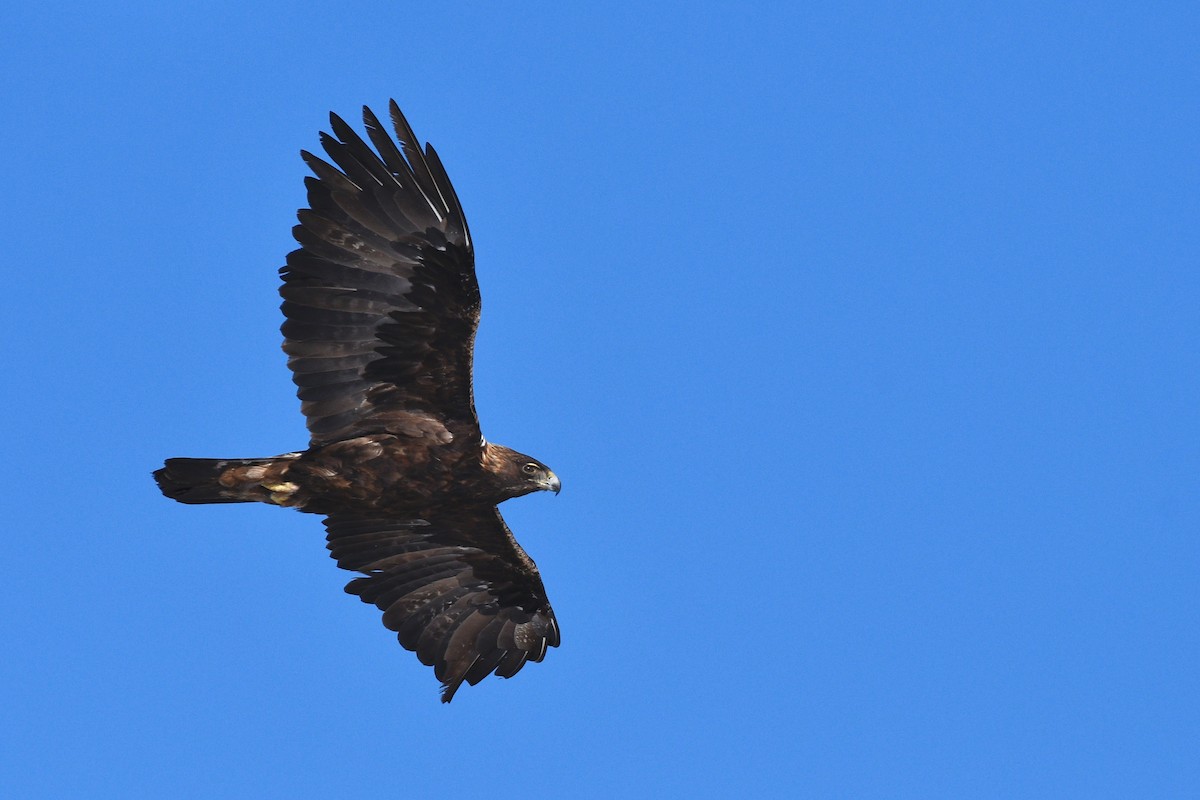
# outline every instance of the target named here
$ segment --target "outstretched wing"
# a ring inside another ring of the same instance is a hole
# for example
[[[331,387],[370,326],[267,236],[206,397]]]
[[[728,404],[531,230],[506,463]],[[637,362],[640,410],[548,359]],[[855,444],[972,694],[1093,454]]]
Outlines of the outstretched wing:
[[[473,686],[491,673],[506,678],[513,676],[528,661],[542,661],[548,647],[560,645],[559,629],[536,566],[516,542],[495,506],[434,512],[423,519],[401,520],[339,515],[327,517],[328,547],[340,567],[367,575],[351,581],[345,590],[383,611],[383,625],[397,633],[400,644],[417,655],[422,664],[434,667],[436,677],[442,682],[442,701],[449,702],[464,681]]]
[[[282,273],[285,350],[314,445],[387,429],[390,416],[416,411],[436,416],[456,437],[479,437],[471,386],[472,350],[481,305],[469,233],[461,207],[439,158],[429,144],[423,154],[412,131],[393,100],[390,109],[399,148],[368,107],[362,111],[372,148],[339,117],[331,114],[333,136],[321,133],[321,142],[333,165],[305,151],[301,154],[316,176],[307,178],[309,208],[300,210],[294,236],[302,247],[290,253]]]

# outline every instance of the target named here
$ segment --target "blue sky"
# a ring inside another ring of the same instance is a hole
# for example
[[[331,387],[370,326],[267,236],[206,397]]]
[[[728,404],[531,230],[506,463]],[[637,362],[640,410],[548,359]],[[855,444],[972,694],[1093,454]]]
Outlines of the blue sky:
[[[452,791],[501,797],[1180,798],[1200,795],[1199,530],[1200,150],[1200,15],[1190,3],[1103,3],[585,4],[185,3],[17,5],[3,11],[3,209],[7,557],[2,561],[0,779],[7,797],[334,797],[366,792],[418,798]],[[276,277],[303,194],[300,148],[314,149],[331,109],[350,119],[394,96],[443,157],[470,219],[485,302],[475,384],[485,435],[543,459],[563,478],[564,493],[508,502],[505,517],[540,566],[563,629],[563,646],[510,681],[491,679],[441,706],[435,680],[342,585],[318,519],[263,506],[185,507],[162,499],[148,476],[165,456],[258,456],[298,449],[307,438],[279,345]]]

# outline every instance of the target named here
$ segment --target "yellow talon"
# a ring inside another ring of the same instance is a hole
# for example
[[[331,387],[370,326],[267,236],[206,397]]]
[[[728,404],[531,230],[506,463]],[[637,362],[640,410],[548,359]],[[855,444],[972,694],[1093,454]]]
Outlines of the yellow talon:
[[[283,483],[269,484],[261,484],[267,489],[273,493],[280,493],[286,495],[293,493],[299,489],[297,484],[290,482],[281,482]]]

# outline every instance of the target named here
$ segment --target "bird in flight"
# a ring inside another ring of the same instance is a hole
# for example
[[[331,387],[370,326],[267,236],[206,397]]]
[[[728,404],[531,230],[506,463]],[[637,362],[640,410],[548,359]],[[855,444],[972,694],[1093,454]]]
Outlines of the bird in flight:
[[[224,459],[171,458],[153,474],[164,496],[189,504],[263,502],[324,516],[329,551],[340,567],[360,574],[345,589],[383,611],[383,624],[442,681],[442,702],[450,702],[463,682],[474,685],[491,673],[507,679],[560,643],[559,628],[536,566],[512,535],[496,506],[503,501],[538,491],[560,492],[560,479],[541,461],[482,438],[472,388],[473,345],[481,310],[470,234],[458,198],[433,147],[423,149],[394,100],[389,109],[395,140],[368,107],[362,110],[369,145],[343,119],[331,113],[331,134],[320,134],[329,161],[301,152],[315,176],[306,178],[309,208],[300,210],[293,232],[299,244],[280,271],[284,345],[310,436],[308,449],[272,457]]]

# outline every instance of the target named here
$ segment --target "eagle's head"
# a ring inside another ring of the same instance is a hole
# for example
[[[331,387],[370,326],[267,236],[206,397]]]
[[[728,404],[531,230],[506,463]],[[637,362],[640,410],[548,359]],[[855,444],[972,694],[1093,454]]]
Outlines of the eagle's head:
[[[547,466],[536,459],[503,446],[487,443],[484,448],[483,463],[486,470],[491,473],[505,499],[522,496],[537,491],[553,491],[556,495],[561,489],[561,481]]]

